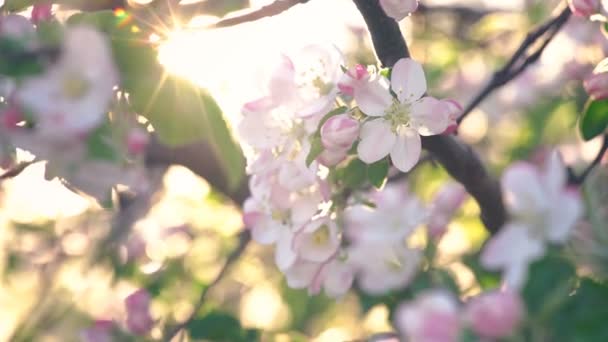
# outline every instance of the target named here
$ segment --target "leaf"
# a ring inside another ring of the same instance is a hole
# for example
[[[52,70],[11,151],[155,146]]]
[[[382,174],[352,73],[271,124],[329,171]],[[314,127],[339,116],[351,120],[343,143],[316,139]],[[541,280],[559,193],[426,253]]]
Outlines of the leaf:
[[[24,10],[42,0],[5,0],[3,5],[2,8],[4,11],[13,12],[19,12]]]
[[[573,266],[565,260],[555,256],[549,255],[541,260],[532,264],[528,271],[528,280],[522,292],[523,297],[531,314],[537,314],[552,305],[559,305],[559,302],[554,302],[566,297],[570,291],[572,281],[575,275],[575,271]]]
[[[44,71],[42,64],[43,61],[37,53],[27,50],[25,46],[22,42],[9,38],[0,38],[0,75],[17,78],[37,74],[39,74]]]
[[[389,169],[389,164],[386,158],[382,160],[372,164],[368,165],[367,170],[367,178],[374,187],[378,189],[382,189],[386,183]]]
[[[187,329],[192,339],[203,339],[220,342],[224,341],[229,342],[251,341],[252,335],[257,335],[257,333],[250,330],[243,330],[239,321],[233,316],[227,313],[217,311],[213,311],[202,318],[195,319],[187,325]]]
[[[306,159],[306,167],[310,166],[313,161],[323,152],[324,148],[320,136],[316,135],[314,135],[311,139],[310,141],[311,145],[310,151]]]
[[[357,188],[361,186],[365,181],[367,177],[367,165],[359,159],[353,159],[343,170],[342,180],[347,187],[353,188]]]
[[[120,161],[121,157],[114,145],[112,139],[112,128],[109,122],[106,121],[87,136],[86,144],[87,148],[87,156],[92,159],[105,160],[113,162]]]
[[[587,102],[582,116],[579,122],[579,126],[582,136],[586,140],[590,140],[603,133],[608,125],[608,99],[602,100],[595,101],[591,100]]]

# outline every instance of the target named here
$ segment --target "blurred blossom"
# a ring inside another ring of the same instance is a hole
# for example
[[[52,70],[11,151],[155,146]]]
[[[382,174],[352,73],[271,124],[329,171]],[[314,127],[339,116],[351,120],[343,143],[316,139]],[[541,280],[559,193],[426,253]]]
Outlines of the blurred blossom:
[[[127,312],[126,324],[127,328],[133,333],[139,335],[146,335],[150,332],[154,325],[154,322],[150,314],[150,301],[151,299],[149,294],[145,289],[140,289],[128,296],[125,300],[126,314]]]
[[[93,326],[85,330],[80,333],[80,337],[82,342],[114,342],[113,332],[116,328],[116,324],[110,320],[96,320],[93,324]]]
[[[380,0],[380,4],[386,15],[396,20],[396,21],[400,21],[412,13],[415,12],[418,7],[418,0]]]
[[[592,74],[586,77],[584,81],[584,87],[587,92],[589,96],[596,100],[600,100],[608,98],[608,59],[603,59],[597,66],[594,70]]]
[[[440,188],[432,202],[429,217],[429,221],[427,225],[430,235],[434,238],[438,238],[444,234],[450,221],[464,202],[467,196],[467,193],[463,186],[459,183],[448,183]]]
[[[7,38],[11,38],[17,40],[31,41],[35,35],[35,29],[28,19],[20,15],[10,14],[12,15],[0,16],[0,37]]]
[[[43,1],[37,3],[33,5],[31,15],[31,19],[32,23],[37,24],[44,21],[50,20],[52,17],[52,3],[49,1]]]
[[[136,155],[140,155],[144,153],[149,143],[150,137],[147,131],[146,131],[141,128],[137,127],[130,130],[127,136],[127,149],[131,154]]]
[[[349,149],[359,135],[359,122],[351,117],[349,114],[341,114],[339,115],[333,116],[324,123],[320,130],[321,139],[323,144],[326,149],[334,150]]]
[[[460,317],[458,304],[451,294],[442,290],[428,290],[420,294],[412,301],[401,304],[397,309],[395,316],[395,324],[397,328],[408,341],[425,342],[454,342],[458,341],[460,330]]]
[[[513,334],[522,320],[524,313],[524,304],[517,293],[509,290],[503,291],[496,290],[483,293],[469,300],[464,310],[465,319],[470,323],[473,330],[481,337],[491,339],[497,339],[509,337]]]
[[[583,208],[578,190],[566,189],[567,181],[566,169],[557,151],[553,151],[547,159],[543,168],[537,168],[530,164],[521,162],[512,165],[505,172],[502,178],[502,186],[504,193],[506,205],[512,219],[495,235],[488,242],[481,255],[481,262],[484,267],[493,270],[503,270],[504,281],[510,286],[519,289],[526,283],[528,264],[540,258],[544,255],[547,243],[562,244],[566,242],[575,224],[581,215]],[[518,253],[512,253],[514,249],[518,249]]]
[[[598,12],[600,8],[600,0],[568,0],[568,4],[571,10],[575,15],[584,17],[588,17]]]

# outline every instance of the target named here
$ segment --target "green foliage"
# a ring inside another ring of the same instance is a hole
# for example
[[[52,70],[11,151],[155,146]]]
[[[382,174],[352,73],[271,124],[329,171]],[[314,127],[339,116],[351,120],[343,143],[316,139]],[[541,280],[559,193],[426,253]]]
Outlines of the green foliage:
[[[548,255],[544,258],[534,263],[529,267],[528,276],[528,280],[522,294],[528,308],[528,312],[533,315],[541,314],[545,314],[552,311],[562,303],[558,301],[566,299],[571,290],[573,279],[575,275],[574,267],[564,259],[557,256]]]
[[[254,329],[244,329],[236,318],[230,314],[219,311],[212,311],[203,317],[195,319],[186,325],[191,338],[196,339],[204,339],[216,342],[247,342],[259,340],[259,332]]]
[[[98,127],[87,136],[86,144],[87,148],[87,156],[92,159],[96,159],[105,160],[113,162],[117,162],[121,160],[121,157],[113,143],[113,139],[112,135],[113,131],[110,123],[106,121],[105,123]]]
[[[590,140],[604,132],[608,125],[608,100],[589,100],[586,105],[579,122],[579,126],[582,137],[586,140]]]
[[[474,254],[470,254],[463,256],[463,263],[472,271],[479,286],[484,290],[492,289],[497,288],[500,286],[501,277],[499,272],[493,272],[489,271],[482,267],[479,261],[479,252]]]
[[[42,60],[36,53],[30,52],[22,42],[9,38],[0,38],[0,75],[17,78],[41,73],[43,71]]]
[[[367,177],[367,164],[356,158],[351,160],[345,168],[339,170],[339,179],[341,179],[344,185],[349,188],[357,188],[366,181]]]
[[[379,189],[383,188],[386,183],[389,169],[389,163],[387,159],[384,159],[374,163],[367,166],[367,178],[372,185],[376,188]]]

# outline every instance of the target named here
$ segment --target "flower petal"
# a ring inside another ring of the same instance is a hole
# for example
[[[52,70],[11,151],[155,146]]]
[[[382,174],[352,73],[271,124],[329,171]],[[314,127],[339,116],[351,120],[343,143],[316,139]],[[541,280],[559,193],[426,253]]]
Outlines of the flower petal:
[[[542,177],[543,184],[544,184],[549,194],[553,196],[557,195],[562,192],[566,184],[567,176],[566,169],[559,153],[559,152],[554,150],[550,152],[544,166],[544,177]]]
[[[357,152],[360,159],[364,162],[369,164],[377,161],[383,158],[389,154],[395,144],[397,137],[392,131],[390,125],[387,121],[381,119],[369,121],[363,124],[361,129],[360,136],[361,140],[358,145]]]
[[[390,153],[392,162],[395,167],[403,172],[408,172],[418,162],[421,151],[421,139],[417,132],[410,128],[404,128],[399,131],[399,135],[395,144]]]
[[[449,116],[450,112],[450,108],[442,104],[441,101],[431,97],[424,97],[421,99],[413,103],[411,109],[411,117],[412,125],[417,128],[419,134],[425,136],[441,134],[448,128],[450,121]]]
[[[583,209],[580,197],[577,193],[566,191],[552,202],[552,210],[549,219],[549,223],[547,229],[548,240],[555,243],[564,243],[570,234],[583,212]]]
[[[520,162],[514,164],[505,171],[502,178],[501,183],[504,193],[507,206],[509,210],[514,216],[523,217],[529,217],[541,212],[550,204],[546,194],[542,188],[539,173],[532,165]]]
[[[290,268],[296,261],[297,255],[293,249],[293,242],[294,234],[288,229],[283,229],[280,233],[276,246],[275,255],[275,261],[278,267],[282,272]]]
[[[401,103],[411,103],[421,98],[427,90],[426,78],[422,66],[415,61],[409,58],[401,58],[393,67],[391,75],[391,84],[392,90],[396,93],[398,98]]]
[[[392,105],[393,99],[389,91],[388,86],[381,81],[383,79],[378,79],[369,82],[359,87],[354,90],[354,97],[360,110],[368,116],[383,116],[388,108]]]
[[[516,223],[509,223],[502,228],[499,233],[492,237],[483,250],[480,259],[482,266],[490,270],[508,269],[523,264],[527,265],[528,263],[541,257],[544,253],[545,249],[542,241],[531,237],[526,226]]]

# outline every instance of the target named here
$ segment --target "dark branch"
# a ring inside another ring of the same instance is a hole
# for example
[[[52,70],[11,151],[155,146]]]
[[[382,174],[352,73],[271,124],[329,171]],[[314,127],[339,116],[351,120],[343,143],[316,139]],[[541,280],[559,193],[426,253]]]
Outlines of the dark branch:
[[[458,120],[458,123],[462,122],[466,117],[470,113],[491,94],[497,89],[501,87],[519,75],[540,58],[545,49],[559,31],[565,24],[571,16],[571,11],[567,6],[560,14],[529,33],[516,51],[507,63],[499,70],[494,73],[490,81],[471,101],[465,108],[462,115]],[[538,48],[534,51],[530,51],[542,37],[546,37]]]
[[[22,162],[5,171],[4,173],[0,174],[0,181],[16,177],[17,176],[23,172],[26,168],[34,163],[34,161],[30,162]]]
[[[602,145],[595,158],[581,174],[577,176],[569,169],[569,184],[574,185],[581,185],[586,179],[597,165],[599,165],[603,159],[604,156],[608,150],[608,134],[603,134],[603,140]]]
[[[307,3],[310,0],[276,0],[276,1],[268,5],[244,14],[223,19],[213,25],[213,27],[226,27],[233,26],[248,22],[251,22],[268,17],[274,16],[282,13],[299,4]]]
[[[450,136],[423,137],[423,147],[431,153],[436,160],[440,162],[452,177],[464,185],[468,192],[475,198],[481,209],[481,219],[489,231],[493,233],[497,232],[507,219],[506,213],[502,199],[502,193],[499,183],[489,175],[480,159],[472,149],[455,138]],[[407,46],[397,23],[385,15],[377,0],[353,0],[366,21],[379,59],[384,67],[392,67],[400,58],[409,57]]]

